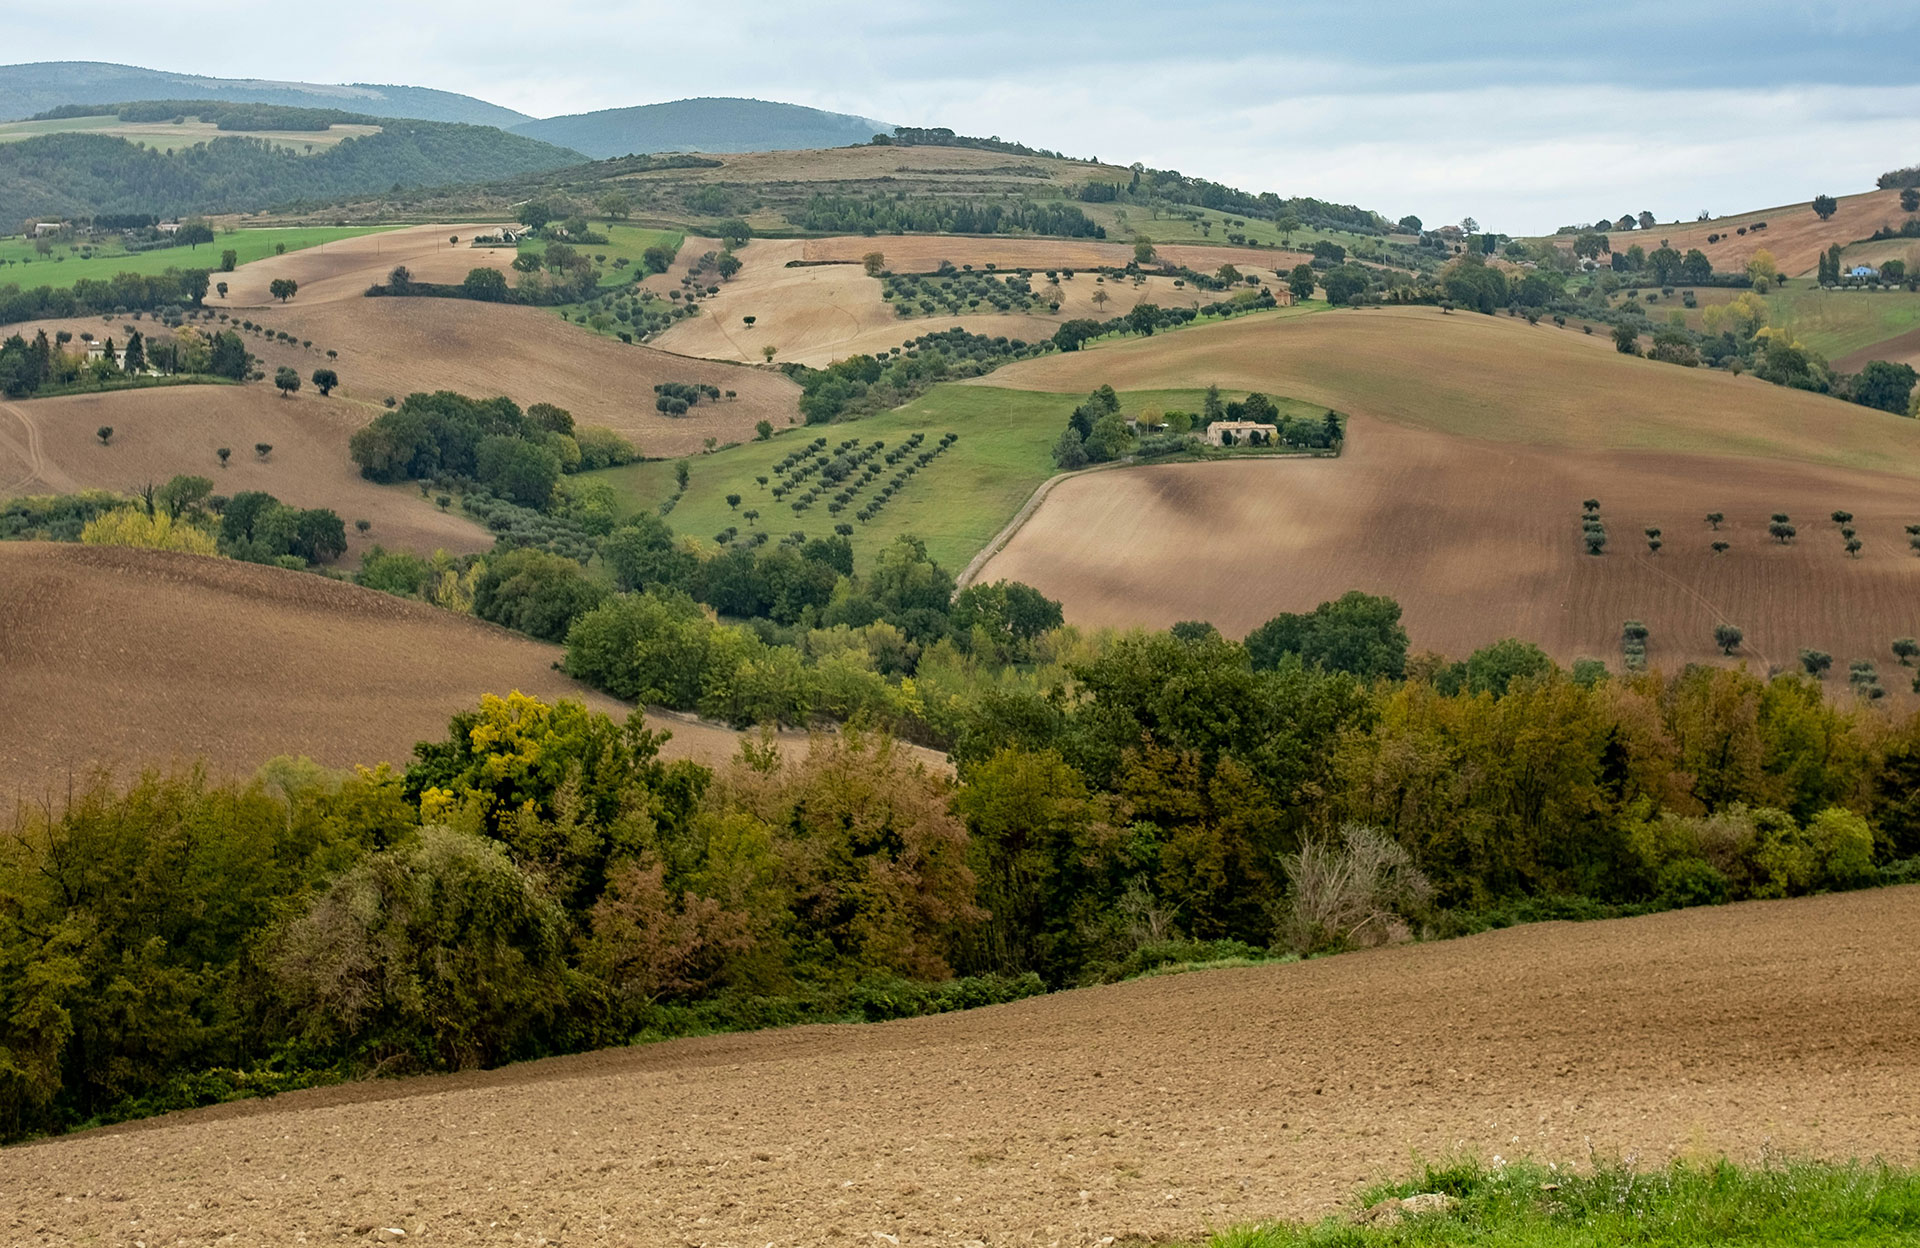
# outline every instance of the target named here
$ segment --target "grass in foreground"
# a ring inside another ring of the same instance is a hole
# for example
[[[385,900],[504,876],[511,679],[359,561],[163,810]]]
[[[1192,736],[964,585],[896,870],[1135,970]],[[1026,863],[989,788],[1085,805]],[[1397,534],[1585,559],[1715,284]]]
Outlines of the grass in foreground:
[[[170,269],[218,270],[224,249],[237,251],[237,263],[244,264],[274,255],[277,245],[290,252],[399,227],[294,227],[245,229],[217,233],[214,243],[189,247],[170,247],[128,254],[117,242],[92,246],[87,256],[83,245],[57,244],[50,255],[40,256],[33,240],[18,236],[0,239],[0,284],[16,284],[26,290],[42,286],[69,287],[81,280],[104,280],[121,273],[158,274]]]
[[[1913,1245],[1920,1242],[1920,1172],[1873,1163],[1825,1164],[1799,1162],[1745,1169],[1724,1161],[1703,1165],[1677,1163],[1661,1171],[1637,1172],[1627,1166],[1604,1166],[1585,1174],[1532,1165],[1486,1166],[1475,1162],[1428,1169],[1415,1181],[1371,1188],[1358,1204],[1364,1210],[1390,1198],[1440,1192],[1457,1202],[1444,1211],[1413,1215],[1393,1224],[1356,1224],[1352,1218],[1329,1219],[1314,1225],[1278,1225],[1229,1231],[1207,1241],[1209,1248],[1364,1248],[1375,1245],[1495,1248],[1705,1248],[1709,1245]]]
[[[789,427],[767,442],[750,442],[689,459],[689,488],[666,519],[677,532],[709,544],[720,530],[735,526],[743,537],[757,527],[779,537],[797,530],[813,536],[829,536],[837,522],[850,523],[857,567],[903,533],[922,537],[934,559],[956,574],[1010,520],[1036,488],[1056,471],[1051,452],[1081,396],[945,384],[892,411],[832,425]],[[824,436],[831,446],[850,438],[896,446],[914,432],[924,432],[929,445],[949,431],[961,435],[951,449],[911,479],[868,524],[855,522],[852,508],[835,517],[819,504],[796,516],[787,500],[775,501],[757,477],[773,479],[772,466],[796,446]],[[674,463],[658,460],[593,474],[613,487],[626,513],[655,508],[674,491]],[[1199,410],[1204,393],[1198,390],[1153,390],[1121,394],[1123,412],[1131,416],[1146,408]],[[742,513],[757,510],[759,518],[750,525]],[[736,509],[725,500],[736,493],[741,501]],[[1302,404],[1298,413],[1320,414]]]

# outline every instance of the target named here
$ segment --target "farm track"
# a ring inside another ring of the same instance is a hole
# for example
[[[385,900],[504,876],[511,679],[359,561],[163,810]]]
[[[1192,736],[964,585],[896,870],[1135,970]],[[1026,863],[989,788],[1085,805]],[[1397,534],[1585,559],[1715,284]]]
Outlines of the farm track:
[[[0,432],[0,452],[12,451],[24,471],[23,475],[6,485],[0,485],[0,496],[23,493],[37,484],[46,482],[48,474],[38,426],[15,405],[3,404],[0,408],[22,427],[25,441],[18,444]]]
[[[1584,1163],[1592,1152],[1655,1166],[1670,1157],[1920,1158],[1920,1034],[1912,1026],[1920,989],[1920,887],[1577,924],[1548,924],[1298,964],[1161,977],[936,1018],[694,1039],[448,1077],[357,1084],[217,1107],[0,1152],[0,1234],[26,1242],[349,1243],[389,1226],[424,1244],[579,1243],[658,1246],[1087,1245],[1192,1236],[1235,1222],[1326,1214],[1368,1181],[1462,1154]]]

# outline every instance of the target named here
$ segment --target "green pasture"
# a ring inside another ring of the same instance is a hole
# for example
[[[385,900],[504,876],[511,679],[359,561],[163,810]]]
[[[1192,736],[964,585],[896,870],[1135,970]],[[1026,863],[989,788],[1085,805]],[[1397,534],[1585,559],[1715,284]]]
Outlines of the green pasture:
[[[285,228],[247,228],[218,232],[213,243],[129,253],[116,241],[96,245],[57,243],[49,254],[40,254],[33,239],[15,236],[0,239],[0,284],[15,284],[26,290],[41,286],[68,287],[82,280],[105,280],[121,273],[157,274],[171,268],[218,270],[224,249],[237,251],[239,265],[274,255],[278,245],[292,252],[398,227],[289,227]]]
[[[592,224],[596,232],[606,235],[608,242],[603,244],[568,244],[576,250],[593,258],[603,269],[602,288],[615,288],[631,284],[635,279],[645,274],[642,258],[647,248],[663,244],[678,251],[684,244],[685,236],[683,232],[597,221]],[[520,243],[519,251],[542,256],[549,244],[544,240],[533,239]],[[615,268],[615,262],[625,258],[629,263],[623,268]]]
[[[903,533],[921,537],[936,560],[956,574],[1012,518],[1036,487],[1056,471],[1050,454],[1080,396],[947,384],[892,411],[832,425],[791,427],[766,442],[743,443],[689,459],[690,486],[666,520],[680,533],[708,544],[724,528],[765,528],[777,537],[798,530],[813,536],[830,536],[835,522],[851,523],[857,565]],[[914,432],[923,432],[928,450],[947,432],[959,434],[959,441],[915,475],[868,524],[853,520],[853,508],[831,517],[819,502],[800,515],[769,495],[773,465],[796,446],[826,436],[830,448],[851,437],[896,446]],[[625,511],[653,510],[675,490],[674,462],[655,461],[590,474],[612,485]],[[1205,393],[1201,389],[1123,392],[1122,409],[1131,416],[1146,408],[1198,411]],[[753,527],[740,514],[751,508],[761,513]],[[1300,404],[1299,413],[1319,416],[1322,410]],[[742,497],[737,510],[725,501],[730,493]],[[698,421],[705,403],[684,418]],[[769,477],[769,488],[758,484],[760,475]]]

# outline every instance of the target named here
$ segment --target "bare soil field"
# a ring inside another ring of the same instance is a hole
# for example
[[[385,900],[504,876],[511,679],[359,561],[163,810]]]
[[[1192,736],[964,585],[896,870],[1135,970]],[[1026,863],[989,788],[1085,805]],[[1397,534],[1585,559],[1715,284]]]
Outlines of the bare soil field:
[[[348,563],[355,563],[371,544],[429,554],[439,548],[462,552],[489,550],[493,536],[465,516],[440,511],[411,485],[379,486],[362,478],[348,456],[348,439],[374,410],[339,398],[323,399],[310,390],[285,400],[266,385],[173,387],[0,403],[0,497],[104,489],[127,493],[182,473],[210,477],[221,495],[262,490],[294,506],[333,508],[348,525]],[[111,444],[102,446],[95,434],[102,425],[114,428]],[[372,530],[363,537],[353,526],[359,518],[372,521]],[[263,460],[254,450],[257,443],[271,443],[272,453]],[[225,446],[234,452],[224,468],[215,451]]]
[[[205,758],[216,771],[244,774],[274,755],[303,754],[331,767],[407,761],[416,740],[443,738],[450,715],[490,693],[576,699],[625,721],[630,709],[553,671],[562,651],[480,621],[306,573],[186,555],[62,544],[0,543],[0,762],[0,801],[58,794],[97,763],[120,771]],[[721,762],[737,749],[737,733],[672,719],[669,755]]]
[[[738,253],[744,265],[734,278],[702,303],[702,315],[680,321],[650,343],[675,354],[759,363],[764,344],[777,347],[776,361],[794,361],[818,368],[857,353],[880,353],[927,332],[958,326],[974,333],[1037,340],[1051,336],[1059,324],[1074,317],[1112,318],[1147,300],[1166,306],[1211,301],[1217,295],[1174,287],[1170,278],[1150,278],[1139,287],[1128,281],[1100,282],[1085,272],[1061,283],[1062,305],[1058,314],[1044,309],[1029,313],[900,317],[883,297],[883,284],[854,262],[787,267],[789,261],[802,259],[816,243],[781,240],[756,240]],[[869,251],[890,240],[861,240]],[[1105,291],[1109,301],[1096,306],[1094,292]],[[1036,292],[1046,290],[1044,278],[1035,277]],[[742,320],[749,314],[757,319],[750,329]],[[929,272],[940,262],[936,258],[923,266]],[[698,254],[690,244],[682,259]]]
[[[722,163],[715,168],[664,169],[633,175],[633,180],[740,183],[796,183],[883,180],[920,190],[955,190],[955,184],[1008,182],[1038,188],[1053,184],[1074,186],[1087,181],[1125,181],[1132,176],[1129,168],[956,147],[852,146],[832,149],[710,154]]]
[[[305,307],[295,303],[264,318],[274,328],[337,350],[342,389],[348,396],[375,402],[416,391],[448,389],[475,396],[507,395],[523,406],[549,401],[569,410],[580,424],[609,426],[629,438],[649,457],[698,452],[707,436],[725,442],[747,440],[761,418],[781,427],[798,420],[799,387],[777,371],[696,359],[602,337],[561,320],[551,309],[488,304],[456,299],[382,298]],[[737,400],[700,404],[685,417],[668,417],[655,410],[653,385],[670,381],[709,384],[738,392]],[[297,347],[267,346],[249,338],[271,373],[283,356],[306,374],[315,366],[313,355]]]
[[[270,293],[271,281],[291,277],[300,285],[294,301],[300,305],[361,300],[368,285],[385,282],[393,267],[405,264],[417,282],[460,282],[474,267],[493,267],[509,274],[515,248],[474,248],[467,244],[474,235],[499,229],[499,224],[455,223],[386,231],[328,243],[245,264],[230,273],[213,273],[211,279],[229,284],[227,297],[209,294],[206,305],[221,310],[281,307]],[[455,247],[448,240],[456,235],[463,241]]]
[[[811,261],[858,261],[872,250],[885,254],[888,266],[898,272],[931,272],[943,260],[983,267],[990,262],[1002,269],[1088,268],[1126,265],[1134,260],[1131,242],[995,236],[906,235],[902,236],[841,236],[806,240],[802,258]],[[1209,273],[1230,262],[1245,271],[1285,271],[1310,257],[1290,251],[1192,244],[1170,244],[1156,249],[1167,262]]]
[[[1905,692],[1908,678],[1888,647],[1894,638],[1920,634],[1920,569],[1903,528],[1920,520],[1911,480],[1859,471],[1744,459],[1629,451],[1563,451],[1495,444],[1395,428],[1355,415],[1340,459],[1249,460],[1125,469],[1062,480],[979,578],[1022,580],[1063,601],[1068,621],[1089,626],[1166,626],[1183,619],[1208,619],[1235,638],[1283,611],[1303,611],[1354,588],[1400,601],[1413,646],[1457,657],[1510,635],[1536,643],[1564,665],[1579,657],[1603,658],[1619,669],[1621,624],[1637,618],[1650,627],[1649,662],[1668,671],[1690,662],[1725,662],[1712,638],[1716,623],[1734,623],[1746,632],[1738,657],[1763,670],[1795,667],[1803,646],[1833,654],[1841,689],[1848,660],[1873,659],[1889,691]],[[1580,506],[1587,497],[1600,498],[1611,545],[1600,558],[1584,553]],[[1865,550],[1849,559],[1829,514],[1851,510]],[[1766,533],[1773,512],[1792,515],[1800,536],[1784,547]],[[1649,553],[1642,531],[1662,529],[1663,549]],[[1711,510],[1728,516],[1717,533],[1702,518]]]
[[[1243,1222],[1331,1213],[1362,1184],[1460,1154],[1573,1162],[1629,1156],[1650,1167],[1674,1157],[1920,1158],[1920,1035],[1912,1026],[1920,964],[1888,953],[1920,943],[1920,888],[1910,887],[1576,925],[1548,924],[1288,965],[1160,977],[935,1018],[687,1040],[452,1077],[352,1085],[173,1116],[0,1152],[0,1225],[21,1242],[343,1243],[404,1231],[408,1242],[598,1244],[727,1248],[895,1244],[1091,1245],[1158,1241]]]
[[[1664,241],[1682,253],[1697,247],[1708,256],[1717,272],[1742,272],[1755,253],[1763,248],[1773,254],[1779,272],[1792,276],[1815,273],[1820,255],[1835,243],[1843,247],[1869,237],[1882,226],[1898,227],[1908,216],[1899,208],[1899,190],[1879,190],[1837,198],[1837,211],[1824,222],[1813,212],[1809,201],[1699,222],[1656,224],[1652,230],[1616,231],[1609,233],[1610,247],[1623,253],[1636,243],[1651,252]],[[1741,235],[1738,229],[1765,221],[1766,229]],[[1706,242],[1709,234],[1721,235],[1717,243]]]
[[[1685,368],[1618,354],[1607,337],[1516,319],[1407,307],[1283,316],[1255,315],[1142,339],[1123,339],[1012,364],[970,384],[1082,394],[1106,382],[1120,390],[1188,388],[1210,384],[1291,396],[1400,425],[1495,441],[1574,449],[1640,450],[1770,458],[1920,477],[1920,426],[1912,420],[1722,372]]]

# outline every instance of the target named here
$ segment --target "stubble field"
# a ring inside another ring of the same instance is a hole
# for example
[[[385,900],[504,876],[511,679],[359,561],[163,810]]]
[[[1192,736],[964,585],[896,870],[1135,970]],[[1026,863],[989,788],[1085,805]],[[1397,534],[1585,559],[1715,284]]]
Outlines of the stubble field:
[[[1575,1163],[1628,1156],[1649,1167],[1674,1157],[1920,1158],[1920,1037],[1910,1024],[1920,965],[1888,954],[1920,942],[1920,888],[1909,887],[1577,925],[1541,924],[1457,940],[1278,966],[1161,977],[934,1018],[679,1041],[452,1077],[354,1084],[163,1118],[0,1152],[0,1228],[36,1241],[259,1244],[368,1242],[394,1228],[425,1244],[579,1243],[726,1248],[893,1244],[1088,1245],[1161,1241],[1256,1219],[1325,1215],[1367,1182],[1461,1154]]]

